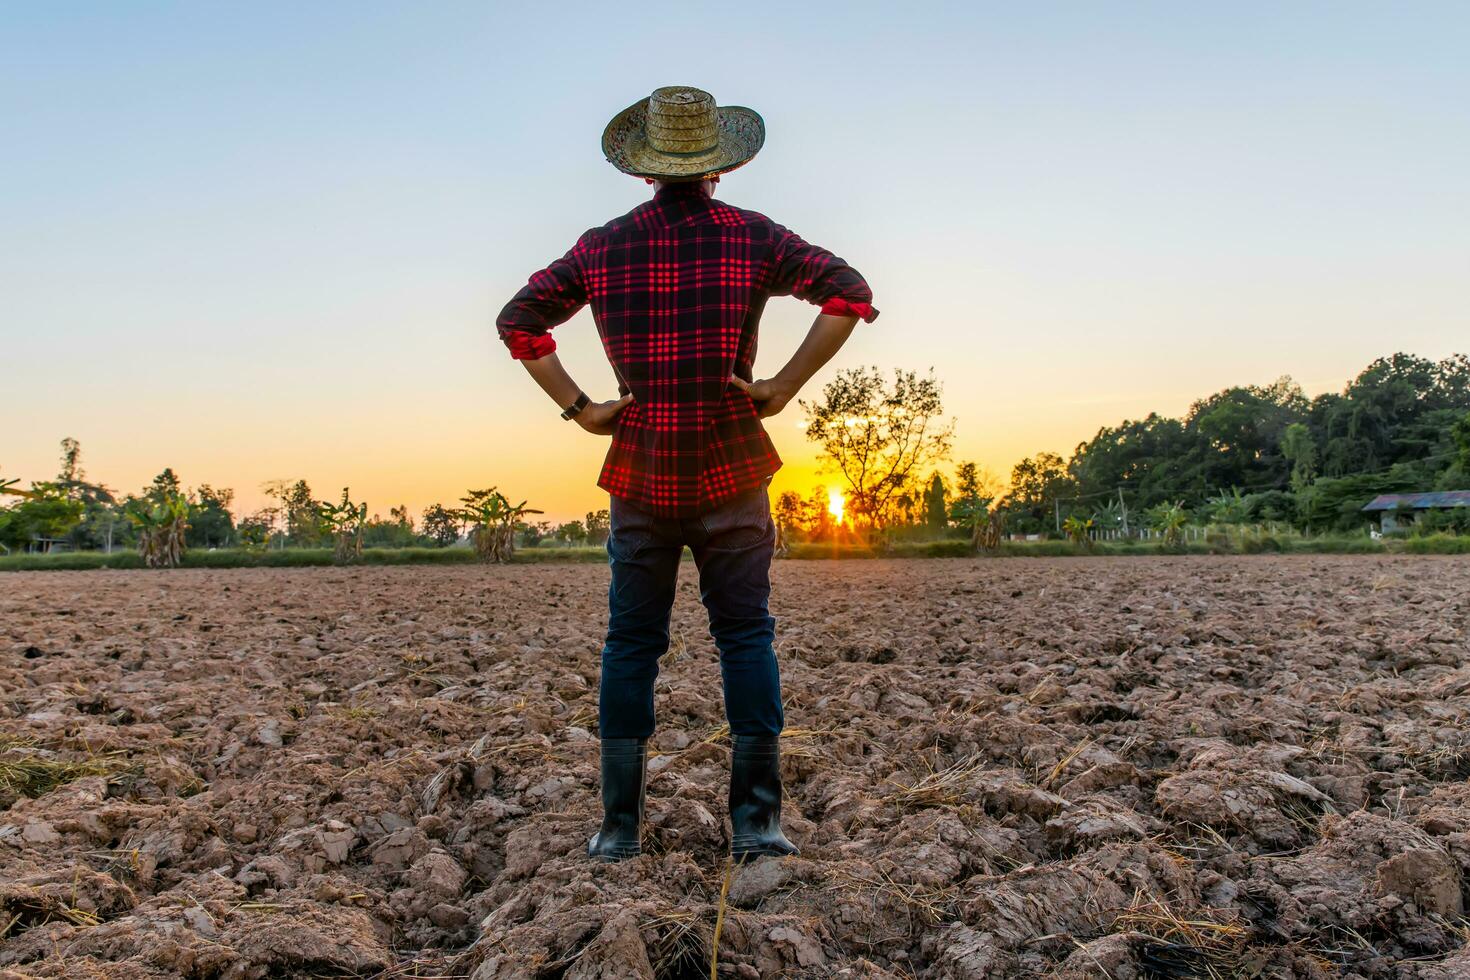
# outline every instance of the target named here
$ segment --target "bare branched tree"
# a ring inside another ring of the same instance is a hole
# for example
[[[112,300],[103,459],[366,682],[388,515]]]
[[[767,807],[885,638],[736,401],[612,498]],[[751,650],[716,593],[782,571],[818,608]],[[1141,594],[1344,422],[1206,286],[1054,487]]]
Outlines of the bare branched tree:
[[[807,415],[807,437],[820,445],[824,461],[841,474],[848,486],[848,510],[873,527],[883,527],[893,518],[899,496],[907,491],[917,495],[914,473],[926,471],[949,454],[954,427],[953,420],[942,420],[941,386],[931,372],[923,378],[912,371],[895,370],[890,386],[878,369],[861,367],[840,372],[824,389],[821,402],[800,402]]]

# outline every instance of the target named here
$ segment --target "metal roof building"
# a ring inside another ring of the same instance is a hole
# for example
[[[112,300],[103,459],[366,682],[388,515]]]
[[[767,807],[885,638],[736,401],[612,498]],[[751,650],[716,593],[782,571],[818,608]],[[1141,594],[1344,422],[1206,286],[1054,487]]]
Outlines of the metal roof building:
[[[1418,510],[1463,507],[1470,507],[1470,490],[1399,494],[1385,494],[1377,497],[1362,508],[1363,511]]]
[[[1470,507],[1470,490],[1415,493],[1379,495],[1361,509],[1365,512],[1377,513],[1382,531],[1386,533],[1397,531],[1413,523],[1413,512]]]

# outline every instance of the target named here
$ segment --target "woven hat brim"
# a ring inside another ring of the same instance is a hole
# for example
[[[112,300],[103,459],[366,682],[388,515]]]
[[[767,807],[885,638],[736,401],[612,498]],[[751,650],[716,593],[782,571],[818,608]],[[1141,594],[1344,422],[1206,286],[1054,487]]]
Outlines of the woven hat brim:
[[[654,149],[648,142],[644,126],[648,102],[646,98],[617,114],[603,131],[602,147],[605,158],[621,171],[631,175],[673,182],[697,180],[729,172],[749,162],[763,146],[766,131],[761,116],[753,110],[742,106],[720,106],[716,108],[717,126],[717,145],[708,151],[696,154],[669,154]]]

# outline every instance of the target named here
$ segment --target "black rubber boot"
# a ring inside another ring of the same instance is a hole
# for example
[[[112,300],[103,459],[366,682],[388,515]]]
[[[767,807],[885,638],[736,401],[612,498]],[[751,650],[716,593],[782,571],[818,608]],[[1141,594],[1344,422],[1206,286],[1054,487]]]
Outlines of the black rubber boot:
[[[641,852],[641,826],[644,813],[644,791],[647,753],[645,738],[601,739],[601,788],[604,814],[600,831],[589,840],[588,857],[605,862],[615,862],[639,856]]]
[[[761,856],[782,856],[799,854],[798,850],[784,835],[780,826],[782,791],[779,761],[779,736],[733,736],[729,806],[731,821],[731,853],[736,862]]]

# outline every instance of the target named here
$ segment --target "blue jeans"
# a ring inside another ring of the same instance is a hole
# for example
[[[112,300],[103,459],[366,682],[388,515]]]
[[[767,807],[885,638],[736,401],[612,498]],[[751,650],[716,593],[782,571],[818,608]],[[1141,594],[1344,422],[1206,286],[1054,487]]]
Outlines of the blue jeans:
[[[654,685],[661,657],[668,649],[670,617],[684,545],[690,546],[699,572],[701,598],[709,613],[711,633],[719,650],[726,715],[733,735],[779,735],[784,723],[778,669],[773,647],[775,619],[769,615],[770,569],[776,539],[765,485],[737,496],[694,518],[659,518],[615,496],[610,503],[610,534],[607,547],[611,569],[610,616],[600,678],[599,733],[602,738],[646,738],[654,732]]]

